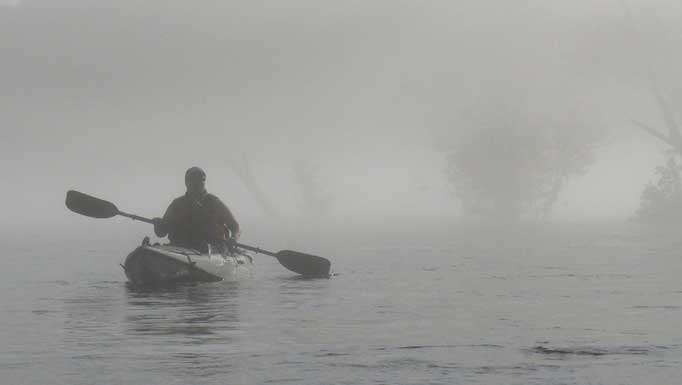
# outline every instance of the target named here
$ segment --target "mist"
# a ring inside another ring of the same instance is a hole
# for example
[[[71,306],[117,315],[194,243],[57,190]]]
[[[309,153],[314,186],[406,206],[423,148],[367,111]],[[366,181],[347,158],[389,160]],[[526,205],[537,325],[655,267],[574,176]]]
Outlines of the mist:
[[[682,103],[678,75],[682,58],[676,49],[682,32],[682,8],[674,1],[589,1],[469,1],[447,2],[378,1],[198,2],[119,1],[109,4],[75,0],[57,1],[0,1],[0,107],[0,168],[5,180],[0,195],[3,231],[103,227],[64,209],[64,193],[72,188],[115,202],[122,210],[149,217],[162,215],[170,200],[184,193],[183,175],[188,166],[200,166],[207,171],[207,188],[226,202],[247,231],[260,227],[320,229],[322,225],[415,227],[417,223],[450,223],[463,218],[462,199],[447,174],[449,152],[461,143],[461,136],[491,130],[524,130],[530,126],[567,133],[579,130],[589,137],[589,164],[564,180],[548,211],[549,220],[625,220],[633,215],[645,184],[664,160],[665,145],[632,124],[634,119],[664,130],[665,122],[651,93],[651,75],[663,85],[672,104]],[[483,156],[490,165],[505,163],[497,151]]]

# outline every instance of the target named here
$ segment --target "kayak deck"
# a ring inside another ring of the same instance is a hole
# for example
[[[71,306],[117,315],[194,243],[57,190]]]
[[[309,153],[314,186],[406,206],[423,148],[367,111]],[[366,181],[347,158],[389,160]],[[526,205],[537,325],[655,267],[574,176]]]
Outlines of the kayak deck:
[[[122,266],[129,281],[134,284],[141,285],[149,285],[168,284],[186,282],[212,282],[237,279],[243,276],[251,276],[252,258],[246,253],[219,253],[215,252],[203,253],[192,249],[171,245],[150,245],[146,237],[142,245],[138,247],[129,254]]]

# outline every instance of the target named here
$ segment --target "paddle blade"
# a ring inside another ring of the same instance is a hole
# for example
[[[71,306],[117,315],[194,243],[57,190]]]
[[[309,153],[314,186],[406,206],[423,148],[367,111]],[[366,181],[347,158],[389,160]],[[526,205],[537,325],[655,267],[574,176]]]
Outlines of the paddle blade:
[[[329,276],[330,266],[331,265],[330,261],[324,258],[312,255],[289,250],[283,250],[276,253],[275,256],[284,267],[294,272],[307,277],[324,277]]]
[[[110,218],[117,215],[119,212],[117,208],[113,203],[90,196],[74,190],[67,191],[66,200],[66,206],[72,211],[85,216],[96,218]]]

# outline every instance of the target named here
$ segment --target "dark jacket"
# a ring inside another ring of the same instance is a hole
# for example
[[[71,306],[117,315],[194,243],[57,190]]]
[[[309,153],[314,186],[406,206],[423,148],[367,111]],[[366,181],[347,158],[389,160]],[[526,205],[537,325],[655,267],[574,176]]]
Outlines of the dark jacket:
[[[168,236],[171,243],[203,251],[207,248],[206,244],[216,244],[238,235],[239,231],[239,226],[233,215],[226,205],[216,196],[208,193],[204,193],[198,197],[191,197],[187,194],[177,198],[169,205],[161,222],[155,226],[156,235],[160,237]]]

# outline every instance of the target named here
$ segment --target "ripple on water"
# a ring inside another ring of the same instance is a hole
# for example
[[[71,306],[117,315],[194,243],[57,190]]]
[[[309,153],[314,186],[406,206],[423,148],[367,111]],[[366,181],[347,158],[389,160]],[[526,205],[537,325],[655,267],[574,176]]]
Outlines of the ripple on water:
[[[596,356],[619,355],[647,355],[662,349],[660,346],[632,346],[610,347],[548,347],[539,345],[527,350],[531,353],[556,356]]]
[[[503,348],[503,346],[494,344],[449,344],[447,345],[409,345],[393,347],[381,347],[374,349],[381,351],[399,350],[428,349],[437,349],[460,348]]]
[[[637,305],[639,306],[634,306],[631,308],[636,309],[644,309],[663,310],[677,310],[682,308],[682,306],[672,305]]]

